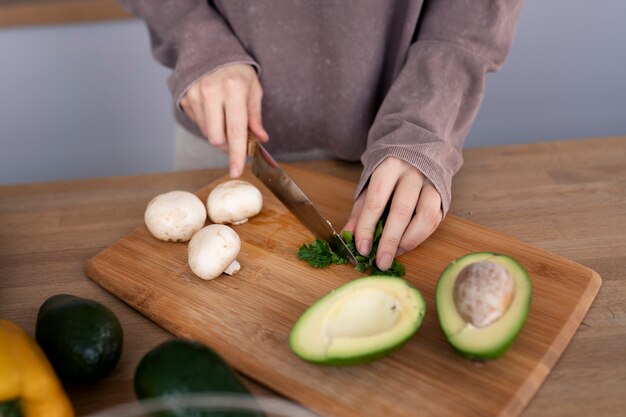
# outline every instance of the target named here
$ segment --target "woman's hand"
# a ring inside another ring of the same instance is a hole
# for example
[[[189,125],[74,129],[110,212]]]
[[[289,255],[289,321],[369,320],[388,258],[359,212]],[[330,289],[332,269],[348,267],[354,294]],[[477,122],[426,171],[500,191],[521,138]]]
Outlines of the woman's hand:
[[[379,244],[376,256],[376,264],[382,270],[386,270],[390,267],[394,257],[415,248],[435,231],[442,219],[441,198],[438,192],[429,180],[418,170],[407,162],[394,157],[387,157],[372,173],[368,186],[355,202],[349,219],[344,229],[353,232],[358,252],[363,255],[369,254],[372,248],[373,237],[376,226],[390,198],[392,198],[390,210]]]
[[[204,135],[212,145],[229,154],[229,166],[230,176],[234,178],[241,176],[245,162],[247,149],[248,128],[262,141],[266,143],[269,137],[262,125],[261,110],[261,104],[263,92],[254,68],[247,64],[233,64],[205,76],[194,83],[188,90],[181,100],[181,106],[184,111],[198,126]]]

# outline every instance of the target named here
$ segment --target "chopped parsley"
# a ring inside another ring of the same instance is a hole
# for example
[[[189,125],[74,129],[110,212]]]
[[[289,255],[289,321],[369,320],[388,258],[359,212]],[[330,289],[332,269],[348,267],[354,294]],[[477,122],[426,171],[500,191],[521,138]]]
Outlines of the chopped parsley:
[[[351,232],[345,231],[341,233],[342,238],[351,251],[358,262],[354,269],[365,274],[368,270],[370,275],[385,276],[395,276],[400,277],[405,274],[405,270],[404,266],[394,259],[390,268],[386,271],[382,271],[377,267],[375,262],[377,249],[383,228],[384,218],[380,218],[374,236],[374,240],[371,252],[366,256],[361,255],[357,252],[353,236]],[[325,268],[332,264],[342,265],[348,263],[348,258],[333,250],[327,241],[321,239],[317,239],[308,245],[306,243],[301,246],[297,254],[298,258],[308,262],[310,266],[317,268]]]

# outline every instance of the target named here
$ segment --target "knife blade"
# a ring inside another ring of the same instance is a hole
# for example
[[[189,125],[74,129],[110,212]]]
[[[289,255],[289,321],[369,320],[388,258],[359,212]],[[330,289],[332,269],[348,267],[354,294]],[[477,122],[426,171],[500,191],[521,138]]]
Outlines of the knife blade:
[[[354,265],[358,263],[353,253],[329,221],[306,195],[296,183],[279,165],[254,135],[250,132],[248,142],[248,156],[252,156],[252,172],[290,211],[298,220],[318,238],[325,240],[330,244],[332,249],[343,255]]]

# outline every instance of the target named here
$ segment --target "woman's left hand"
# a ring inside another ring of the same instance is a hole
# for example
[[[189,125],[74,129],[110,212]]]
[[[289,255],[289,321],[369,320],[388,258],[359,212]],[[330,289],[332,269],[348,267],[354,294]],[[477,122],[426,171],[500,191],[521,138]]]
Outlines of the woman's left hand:
[[[372,249],[373,237],[378,222],[391,197],[390,209],[377,250],[376,263],[381,270],[387,270],[395,257],[415,248],[434,232],[442,220],[441,197],[431,182],[416,168],[403,160],[393,157],[387,157],[372,173],[367,187],[355,201],[350,217],[344,229],[353,232],[358,252],[362,255],[368,255]]]

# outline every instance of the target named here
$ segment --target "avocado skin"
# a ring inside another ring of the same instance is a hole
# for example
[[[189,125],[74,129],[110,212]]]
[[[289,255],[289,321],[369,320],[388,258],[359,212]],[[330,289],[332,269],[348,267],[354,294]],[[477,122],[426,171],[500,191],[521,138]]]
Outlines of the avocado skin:
[[[44,302],[38,312],[36,327],[36,340],[43,349],[58,375],[63,380],[81,383],[100,380],[111,373],[119,361],[122,352],[123,340],[123,333],[121,325],[114,313],[106,307],[98,302],[66,294],[60,294],[51,297]]]
[[[0,417],[23,417],[23,416],[19,402],[19,400],[8,400],[0,403]]]
[[[153,349],[144,356],[137,367],[134,378],[134,386],[136,394],[139,399],[146,399],[156,397],[172,398],[180,395],[204,393],[211,394],[221,393],[242,394],[250,395],[247,389],[240,383],[232,370],[217,353],[208,347],[198,342],[185,339],[178,339],[165,342]],[[262,417],[261,413],[246,411],[234,412],[206,411],[187,409],[157,413],[159,416],[194,417]]]
[[[503,356],[513,344],[519,332],[512,335],[508,343],[503,344],[489,352],[483,353],[474,353],[460,349],[453,345],[451,345],[454,351],[461,356],[469,360],[475,361],[477,362],[493,360],[497,359]]]
[[[488,351],[478,352],[473,352],[459,348],[449,341],[451,346],[456,353],[467,359],[475,361],[487,361],[497,359],[501,357],[511,348],[524,326],[531,305],[532,295],[532,285],[528,273],[525,268],[514,259],[505,255],[493,252],[477,252],[464,255],[452,261],[443,271],[438,282],[436,290],[437,295],[441,290],[443,279],[454,266],[468,258],[485,256],[502,257],[507,258],[507,260],[517,265],[519,270],[523,272],[523,279],[529,283],[528,290],[527,301],[524,306],[523,311],[524,317],[521,319],[522,323],[517,330],[511,332],[503,343],[498,344]],[[447,338],[448,335],[440,319],[440,324]],[[437,309],[442,307],[437,303]]]
[[[392,347],[367,354],[348,358],[329,358],[318,361],[304,357],[300,357],[305,361],[313,364],[334,367],[358,365],[368,363],[386,356],[404,346],[413,336],[412,333],[405,338],[399,341]],[[294,350],[293,344],[292,346],[290,342],[291,349]]]

